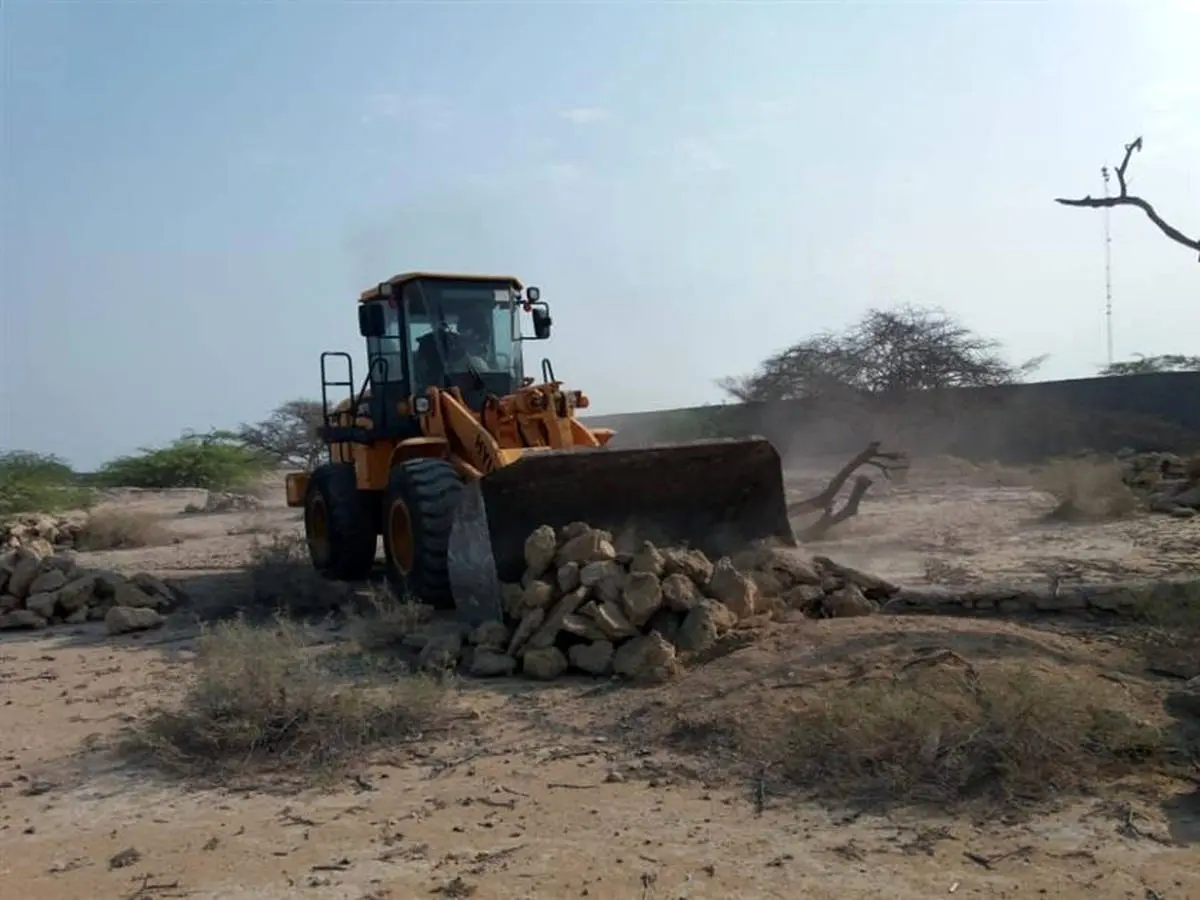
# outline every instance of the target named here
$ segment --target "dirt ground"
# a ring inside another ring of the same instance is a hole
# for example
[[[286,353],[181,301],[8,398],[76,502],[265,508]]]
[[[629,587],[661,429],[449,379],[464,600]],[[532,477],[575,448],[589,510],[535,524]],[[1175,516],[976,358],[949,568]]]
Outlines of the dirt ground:
[[[93,625],[0,636],[0,876],[4,896],[36,898],[240,898],[579,897],[600,898],[989,897],[1200,898],[1200,788],[1168,782],[1058,805],[1027,819],[965,819],[930,813],[863,814],[805,803],[773,790],[768,774],[755,777],[657,740],[655,725],[684,710],[751,714],[848,665],[882,665],[897,655],[940,647],[974,660],[1016,656],[1072,677],[1100,679],[1152,718],[1173,685],[1138,670],[1121,641],[1106,629],[928,617],[874,618],[782,623],[754,643],[656,688],[627,688],[567,678],[545,686],[516,680],[460,682],[452,692],[450,722],[422,739],[382,752],[345,777],[297,791],[269,782],[197,788],[113,762],[110,740],[150,706],[176,697],[186,679],[196,628],[185,620],[139,638],[108,638]],[[934,581],[1026,581],[1073,574],[1093,580],[1198,572],[1200,523],[1155,516],[1082,527],[1038,523],[1054,501],[1027,490],[916,469],[905,486],[877,485],[857,517],[818,548],[824,555],[910,585]],[[263,511],[183,516],[203,492],[128,493],[109,502],[159,515],[181,542],[161,547],[87,554],[84,565],[179,578],[198,603],[218,603],[244,586],[244,567],[255,538],[299,528],[299,515],[281,505],[279,488]],[[816,477],[816,468],[788,475],[798,497]]]

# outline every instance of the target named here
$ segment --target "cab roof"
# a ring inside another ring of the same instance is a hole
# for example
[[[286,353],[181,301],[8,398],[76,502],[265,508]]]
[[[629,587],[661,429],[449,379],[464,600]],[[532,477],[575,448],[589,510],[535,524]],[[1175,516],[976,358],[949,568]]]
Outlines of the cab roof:
[[[489,275],[423,272],[408,272],[396,275],[386,281],[367,289],[360,294],[360,302],[367,302],[379,297],[382,285],[389,284],[395,289],[402,289],[404,285],[418,279],[424,279],[440,281],[461,281],[484,283],[493,283],[498,282],[507,284],[520,291],[523,287],[519,279],[514,276],[506,275]]]

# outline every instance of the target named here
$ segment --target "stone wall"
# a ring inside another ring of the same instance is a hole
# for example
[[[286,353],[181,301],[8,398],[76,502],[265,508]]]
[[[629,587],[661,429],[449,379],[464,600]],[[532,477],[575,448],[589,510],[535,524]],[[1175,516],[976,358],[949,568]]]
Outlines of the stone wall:
[[[1163,450],[1185,453],[1200,451],[1200,373],[1169,373],[1022,384],[1002,387],[921,392],[886,400],[865,395],[851,402],[803,401],[716,406],[588,418],[588,424],[616,428],[615,446],[714,437],[760,434],[770,439],[785,455],[853,454],[871,439],[902,447],[915,455],[950,454],[968,459],[1026,462],[1090,450],[1113,453],[1127,447],[1140,451]]]

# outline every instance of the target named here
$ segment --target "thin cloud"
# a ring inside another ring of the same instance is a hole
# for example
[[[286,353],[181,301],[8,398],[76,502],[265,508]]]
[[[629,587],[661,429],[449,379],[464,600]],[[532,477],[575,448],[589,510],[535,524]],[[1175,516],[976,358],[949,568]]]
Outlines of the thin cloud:
[[[576,125],[588,125],[596,123],[608,118],[609,114],[606,110],[595,107],[578,107],[560,111],[560,117]]]
[[[690,138],[680,141],[677,147],[677,156],[683,163],[685,168],[691,171],[706,172],[726,171],[731,167],[714,145],[701,139]]]

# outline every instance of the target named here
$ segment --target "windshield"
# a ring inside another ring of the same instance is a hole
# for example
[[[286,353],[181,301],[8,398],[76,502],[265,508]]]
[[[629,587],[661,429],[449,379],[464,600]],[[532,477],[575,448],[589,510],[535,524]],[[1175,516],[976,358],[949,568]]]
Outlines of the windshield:
[[[506,286],[419,280],[406,289],[405,300],[408,308],[409,340],[415,365],[414,380],[419,386],[441,383],[432,367],[441,363],[447,375],[492,376],[485,379],[488,383],[495,382],[495,376],[503,376],[506,384],[504,392],[520,382],[523,372],[519,341],[514,339],[518,325],[519,307],[512,291]]]

